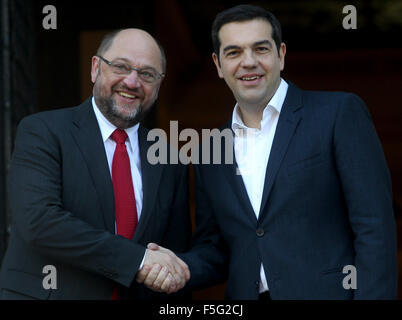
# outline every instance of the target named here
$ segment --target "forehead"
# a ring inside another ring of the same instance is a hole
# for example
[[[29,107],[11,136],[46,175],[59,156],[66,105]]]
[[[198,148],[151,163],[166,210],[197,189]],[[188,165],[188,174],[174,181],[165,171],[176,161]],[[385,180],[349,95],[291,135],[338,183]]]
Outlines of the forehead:
[[[142,32],[125,32],[123,31],[116,36],[111,46],[104,54],[105,58],[112,60],[120,58],[126,60],[135,66],[151,66],[158,69],[161,69],[161,55],[159,47],[150,35]]]
[[[267,20],[261,19],[256,19],[252,20],[238,22],[231,22],[226,24],[222,26],[219,32],[219,37],[221,44],[221,49],[228,45],[236,45],[241,46],[250,45],[256,42],[264,40],[269,40],[273,43],[272,34],[272,28],[270,24]]]

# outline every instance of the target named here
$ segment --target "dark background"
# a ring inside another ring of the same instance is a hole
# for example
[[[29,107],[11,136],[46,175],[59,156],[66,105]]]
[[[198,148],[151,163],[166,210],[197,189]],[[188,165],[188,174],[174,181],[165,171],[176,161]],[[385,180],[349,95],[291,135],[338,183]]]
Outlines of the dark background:
[[[256,4],[271,10],[282,24],[283,40],[287,45],[285,69],[282,76],[303,89],[355,92],[364,99],[371,114],[381,140],[392,176],[396,219],[398,230],[398,258],[402,260],[402,225],[400,214],[402,203],[402,106],[401,101],[402,75],[402,0],[340,1],[285,0],[271,1],[202,1],[166,0],[91,2],[76,1],[0,0],[1,41],[0,86],[0,262],[6,248],[10,218],[6,198],[6,174],[16,128],[21,118],[34,112],[77,105],[91,94],[90,69],[90,60],[105,32],[115,29],[133,27],[145,29],[161,41],[167,55],[167,76],[162,85],[157,106],[146,122],[149,127],[160,127],[168,131],[170,120],[179,121],[179,129],[194,128],[199,131],[203,128],[219,127],[230,118],[234,103],[233,97],[223,80],[219,79],[211,58],[212,48],[210,37],[211,26],[216,14],[226,8],[243,3]],[[342,26],[343,6],[353,4],[357,10],[357,30],[345,30]],[[43,6],[53,4],[57,10],[57,30],[45,30],[42,26],[42,21],[46,15],[42,13]],[[224,285],[195,293],[197,299],[222,299]],[[192,195],[192,214],[194,214],[194,203]]]

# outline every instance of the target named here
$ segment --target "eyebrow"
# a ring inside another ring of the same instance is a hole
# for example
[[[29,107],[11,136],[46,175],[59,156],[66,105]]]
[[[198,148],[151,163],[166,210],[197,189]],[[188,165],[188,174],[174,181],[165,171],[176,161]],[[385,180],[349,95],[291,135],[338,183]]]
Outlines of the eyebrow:
[[[271,41],[267,40],[264,40],[256,42],[252,45],[255,46],[257,46],[267,44],[272,50],[273,46],[272,44]]]
[[[267,44],[272,50],[273,46],[271,42],[272,41],[266,40],[263,40],[255,42],[251,45],[254,47],[261,45]],[[240,49],[242,47],[235,45],[228,45],[223,49],[223,53],[225,53],[230,50],[236,49]]]
[[[240,49],[240,47],[235,45],[230,45],[226,46],[223,50],[223,54],[224,53],[230,50],[235,49]]]
[[[121,57],[116,57],[116,58],[112,60],[115,61],[120,60],[125,62],[131,66],[131,61],[128,60],[128,59]],[[151,69],[156,71],[157,72],[158,72],[155,67],[149,65],[145,65],[140,67],[142,69]]]

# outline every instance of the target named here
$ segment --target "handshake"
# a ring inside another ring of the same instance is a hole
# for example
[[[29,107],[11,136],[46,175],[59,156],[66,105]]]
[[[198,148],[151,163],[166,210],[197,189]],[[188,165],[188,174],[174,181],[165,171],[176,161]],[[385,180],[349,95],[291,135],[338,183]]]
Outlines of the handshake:
[[[164,292],[170,294],[176,292],[184,287],[186,283],[190,278],[190,272],[187,265],[171,251],[154,243],[148,243],[143,267],[138,271],[136,279],[138,283],[142,283],[151,290],[159,292]]]

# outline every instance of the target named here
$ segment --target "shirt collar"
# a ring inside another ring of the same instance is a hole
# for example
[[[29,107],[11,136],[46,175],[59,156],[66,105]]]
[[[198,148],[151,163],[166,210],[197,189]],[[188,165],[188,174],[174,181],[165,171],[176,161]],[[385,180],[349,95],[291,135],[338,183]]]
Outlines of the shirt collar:
[[[278,88],[273,96],[267,104],[263,112],[263,117],[261,123],[261,128],[265,124],[269,113],[275,110],[278,114],[280,113],[287,93],[288,87],[286,81],[281,78],[280,84]],[[244,123],[240,115],[238,103],[236,103],[232,116],[232,130],[236,132],[235,128],[236,129],[249,129]]]
[[[111,134],[118,128],[111,123],[106,119],[106,118],[101,112],[96,104],[94,97],[92,97],[92,104],[95,115],[98,122],[102,137],[104,144],[110,137],[111,139]],[[137,137],[138,137],[138,132],[139,124],[138,122],[135,126],[125,129],[125,131],[129,137],[129,141],[130,145],[135,142]]]

